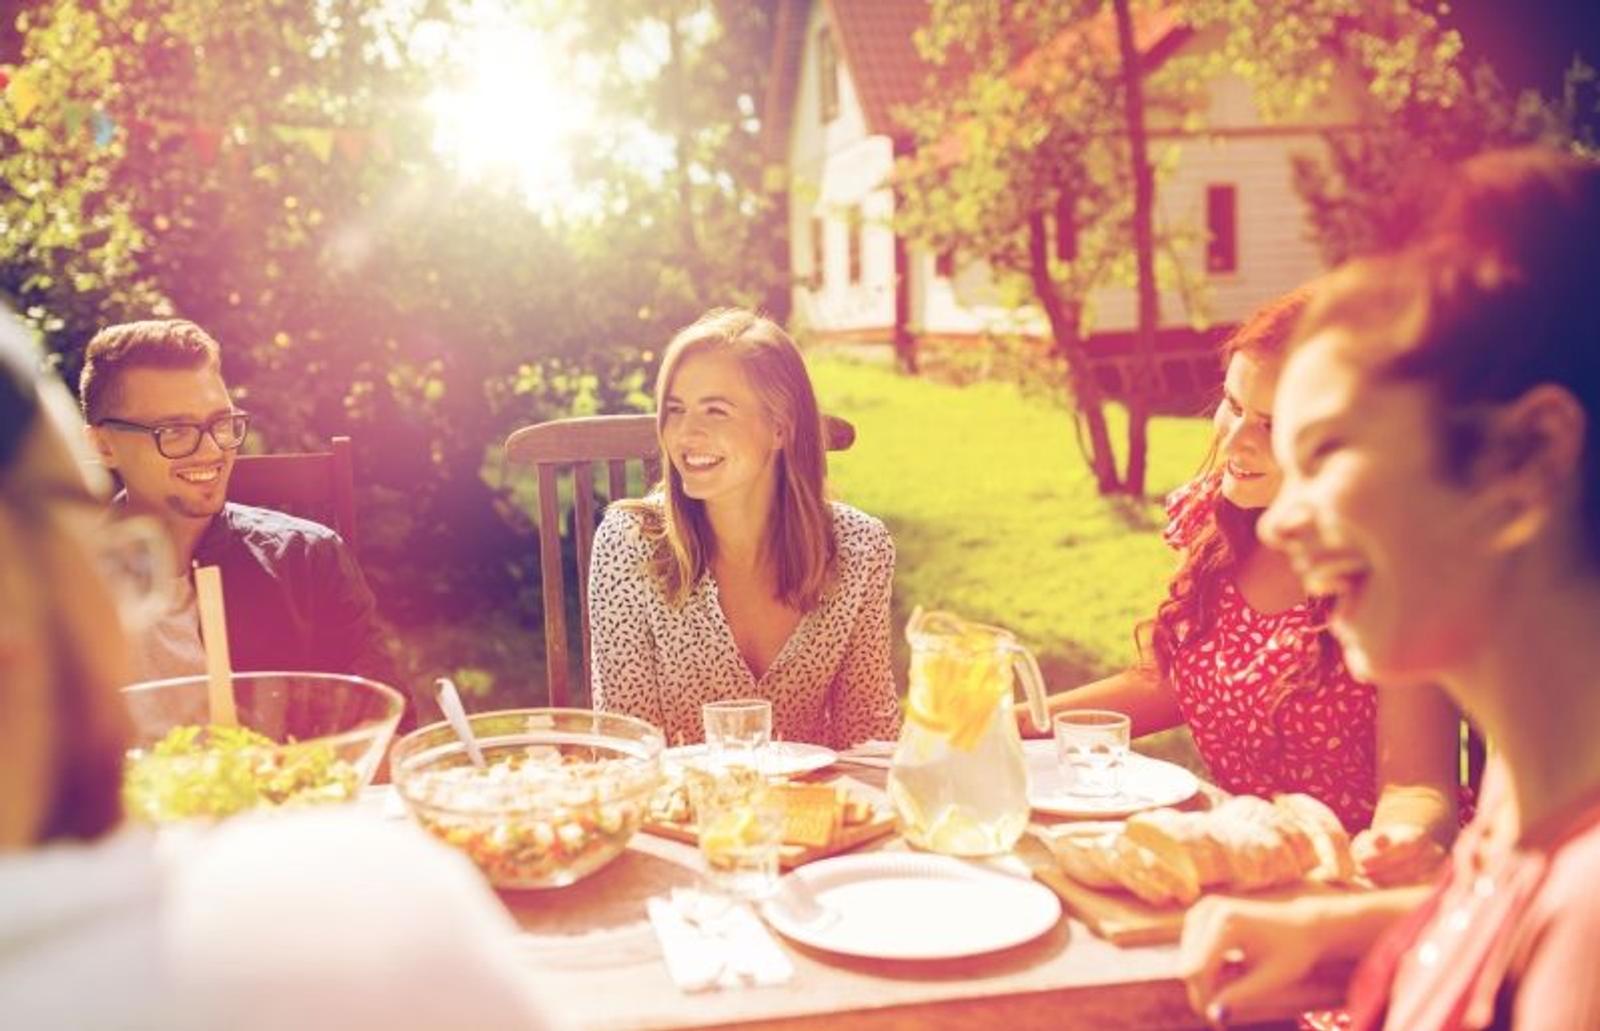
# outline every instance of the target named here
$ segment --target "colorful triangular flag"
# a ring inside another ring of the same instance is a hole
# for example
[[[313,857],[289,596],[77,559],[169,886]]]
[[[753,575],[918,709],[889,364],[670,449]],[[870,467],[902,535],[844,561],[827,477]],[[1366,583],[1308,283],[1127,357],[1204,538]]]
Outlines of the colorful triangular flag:
[[[97,109],[92,112],[90,118],[91,132],[96,146],[105,147],[110,145],[114,137],[116,125],[111,116],[102,110]]]
[[[14,112],[19,122],[27,120],[29,116],[39,105],[42,96],[25,68],[17,71],[10,77],[5,89],[6,100]]]

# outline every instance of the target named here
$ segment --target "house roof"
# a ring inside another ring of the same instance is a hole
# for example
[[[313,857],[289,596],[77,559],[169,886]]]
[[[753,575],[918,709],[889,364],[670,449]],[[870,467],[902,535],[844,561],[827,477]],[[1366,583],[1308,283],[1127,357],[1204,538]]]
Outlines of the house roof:
[[[894,108],[921,100],[931,65],[920,57],[912,35],[928,21],[929,0],[820,0],[857,94],[869,133],[894,137],[906,136],[906,129],[894,118]],[[773,59],[764,108],[768,115],[765,148],[770,159],[782,160],[795,103],[811,0],[781,0],[776,19]],[[1115,48],[1117,42],[1109,9],[1085,26],[1073,26],[1023,59],[1015,73],[1022,82],[1037,76],[1038,62],[1083,42],[1086,34],[1091,46]],[[1154,63],[1163,62],[1189,32],[1168,9],[1135,13],[1135,39],[1140,51]]]
[[[870,133],[894,136],[905,134],[890,113],[895,106],[919,100],[928,65],[918,55],[911,35],[927,21],[929,0],[820,0],[842,61],[848,69]],[[793,115],[813,0],[780,0],[775,21],[773,57],[764,102],[765,120],[764,149],[769,159],[782,161]]]
[[[928,21],[928,0],[822,0],[857,93],[868,130],[875,134],[902,136],[906,130],[893,118],[892,108],[919,100],[923,94],[923,85],[931,66],[919,56],[912,35]]]

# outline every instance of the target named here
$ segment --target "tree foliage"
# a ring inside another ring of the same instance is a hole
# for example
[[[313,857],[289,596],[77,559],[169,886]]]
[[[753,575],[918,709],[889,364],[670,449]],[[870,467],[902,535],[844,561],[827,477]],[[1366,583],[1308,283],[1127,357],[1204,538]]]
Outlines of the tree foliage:
[[[510,5],[499,13],[534,27],[565,27],[570,75],[585,67],[609,108],[573,155],[582,203],[528,197],[511,175],[469,181],[436,145],[427,98],[450,76],[470,72],[470,55],[420,47],[485,5],[449,0],[379,4],[350,0],[46,0],[21,17],[22,72],[41,99],[25,117],[9,104],[0,113],[0,290],[41,329],[70,377],[90,334],[108,322],[171,313],[196,320],[223,342],[226,374],[270,450],[299,448],[342,432],[356,439],[366,565],[390,614],[406,620],[531,597],[536,553],[524,518],[482,474],[509,429],[545,417],[643,406],[655,350],[705,305],[758,301],[770,294],[771,266],[741,259],[769,206],[756,170],[737,156],[750,146],[767,26],[762,6],[684,2],[665,21],[659,6],[628,1]],[[666,125],[675,147],[654,165],[640,156],[639,126]],[[690,38],[665,60],[639,61],[658,27],[675,25]],[[115,127],[97,140],[86,111]]]
[[[1187,16],[1196,27],[1220,29],[1224,42],[1211,56],[1211,69],[1226,68],[1250,78],[1272,114],[1290,118],[1324,100],[1333,90],[1361,84],[1353,93],[1362,113],[1361,130],[1328,132],[1325,156],[1296,155],[1295,185],[1308,207],[1309,226],[1328,264],[1397,243],[1412,229],[1445,167],[1471,154],[1495,147],[1538,142],[1560,146],[1572,142],[1586,112],[1578,109],[1593,72],[1578,66],[1568,76],[1568,95],[1559,101],[1528,91],[1513,96],[1486,63],[1468,61],[1460,33],[1443,23],[1433,7],[1407,0],[1291,0],[1269,4],[1252,0],[1189,0]]]
[[[1216,75],[1239,75],[1253,85],[1257,105],[1268,120],[1299,118],[1337,92],[1357,109],[1361,128],[1329,132],[1326,157],[1296,157],[1296,182],[1308,205],[1309,226],[1330,262],[1396,239],[1441,163],[1494,144],[1568,138],[1579,101],[1568,100],[1565,114],[1533,95],[1510,98],[1485,68],[1466,68],[1460,37],[1419,0],[1192,0],[1162,4],[1099,0],[934,0],[918,47],[935,70],[924,100],[902,114],[914,137],[914,151],[896,170],[904,201],[898,219],[900,229],[929,248],[985,260],[1002,294],[1030,301],[1050,323],[1054,355],[1068,367],[1073,401],[1089,441],[1084,452],[1103,493],[1141,489],[1142,419],[1135,389],[1127,475],[1117,473],[1082,339],[1094,318],[1087,299],[1103,285],[1135,285],[1135,259],[1140,253],[1134,171],[1149,164],[1127,156],[1137,140],[1121,107],[1130,94],[1119,76],[1128,63],[1110,16],[1126,9],[1149,29],[1169,20],[1204,44],[1184,48],[1144,73],[1142,84],[1152,118],[1204,133],[1202,90]],[[1170,257],[1190,228],[1169,224],[1155,229],[1156,279],[1189,294],[1183,266]],[[1065,220],[1076,245],[1069,255],[1054,243]],[[1153,293],[1141,290],[1141,324],[1152,323]],[[1593,74],[1580,70],[1577,85],[1592,84]],[[1298,235],[1303,227],[1284,225],[1281,232]]]
[[[1087,298],[1102,285],[1136,282],[1141,241],[1147,254],[1160,250],[1157,240],[1136,234],[1136,171],[1142,163],[1139,151],[1130,152],[1129,113],[1137,107],[1180,118],[1195,100],[1184,81],[1160,74],[1145,79],[1142,103],[1128,104],[1126,66],[1111,5],[1099,0],[1075,0],[1069,3],[933,0],[929,24],[916,41],[924,57],[937,69],[927,99],[902,114],[915,136],[915,152],[896,169],[904,200],[898,220],[902,230],[928,247],[986,261],[998,286],[1036,304],[1050,324],[1054,356],[1067,367],[1072,397],[1086,437],[1085,455],[1102,493],[1143,492],[1144,394],[1153,384],[1138,376],[1129,428],[1131,460],[1126,475],[1118,471],[1103,410],[1103,399],[1083,343],[1092,319]],[[1161,271],[1169,279],[1180,271],[1167,261]]]

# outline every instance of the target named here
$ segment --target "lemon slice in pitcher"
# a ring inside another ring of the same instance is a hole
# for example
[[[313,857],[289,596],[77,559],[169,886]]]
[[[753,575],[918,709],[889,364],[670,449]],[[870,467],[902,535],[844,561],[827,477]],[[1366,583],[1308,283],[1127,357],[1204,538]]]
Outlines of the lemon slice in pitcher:
[[[905,712],[913,721],[945,738],[953,749],[968,752],[977,745],[1001,701],[1011,688],[1009,666],[984,653],[953,653],[915,656]]]

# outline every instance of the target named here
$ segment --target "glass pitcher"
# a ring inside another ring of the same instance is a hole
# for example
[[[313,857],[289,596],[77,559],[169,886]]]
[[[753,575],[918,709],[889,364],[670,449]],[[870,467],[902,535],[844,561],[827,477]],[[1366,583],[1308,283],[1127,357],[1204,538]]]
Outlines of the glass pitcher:
[[[1020,673],[1035,727],[1046,727],[1043,680],[1034,657],[1004,629],[972,623],[946,612],[925,612],[919,607],[913,614],[905,631],[912,650],[904,726],[888,776],[888,790],[906,837],[918,847],[956,856],[983,856],[1009,851],[1028,825],[1027,767],[1012,709],[1014,669]]]

